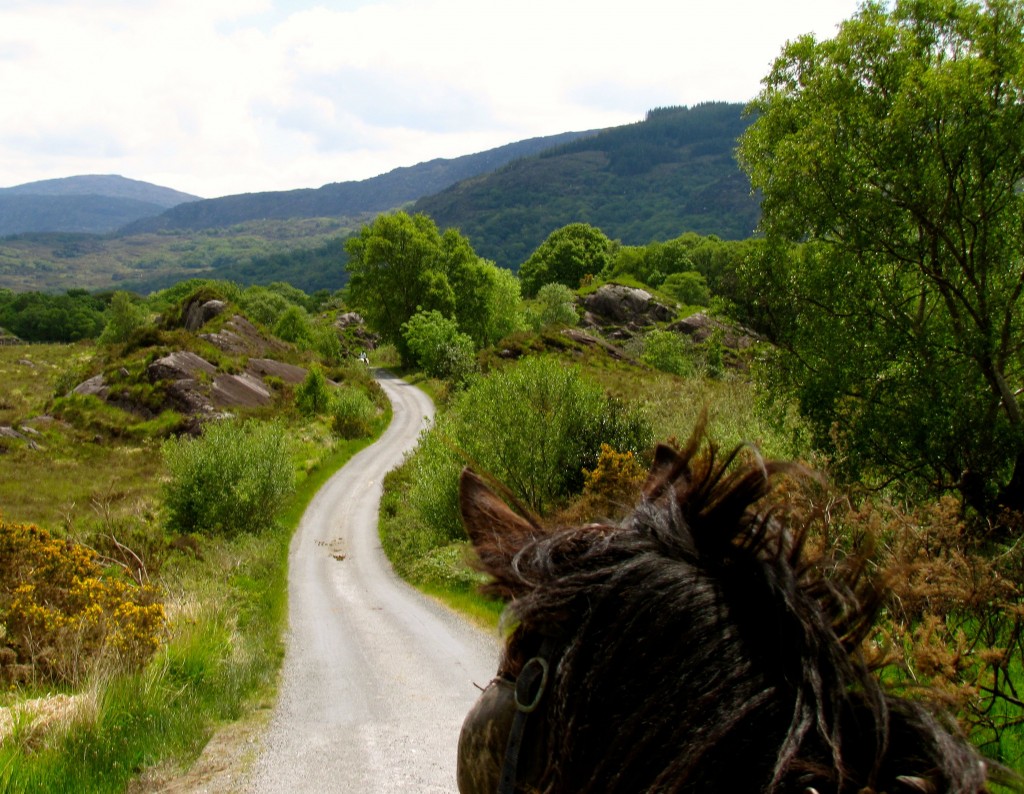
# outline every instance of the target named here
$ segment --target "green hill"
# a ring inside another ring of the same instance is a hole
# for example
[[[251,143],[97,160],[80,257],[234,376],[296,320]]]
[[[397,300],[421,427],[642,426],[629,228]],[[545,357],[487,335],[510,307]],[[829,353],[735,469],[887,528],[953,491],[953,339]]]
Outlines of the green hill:
[[[0,236],[40,232],[75,232],[106,234],[140,218],[156,215],[175,205],[196,200],[198,197],[168,188],[115,175],[85,175],[38,181],[0,189]]]
[[[468,236],[477,252],[503,266],[517,268],[551,231],[572,222],[587,222],[602,229],[608,236],[630,245],[674,238],[687,231],[717,235],[727,240],[750,237],[759,219],[759,206],[733,156],[736,140],[749,123],[740,104],[710,103],[688,108],[665,108],[650,111],[644,121],[608,130],[514,162],[494,172],[465,181],[416,202],[412,211],[428,213],[441,227],[455,226]]]
[[[157,217],[141,220],[122,229],[123,234],[172,230],[223,228],[254,220],[306,218],[349,218],[391,210],[441,190],[459,181],[499,168],[509,162],[595,133],[591,132],[570,132],[557,135],[528,139],[483,152],[450,159],[436,159],[413,166],[398,168],[370,179],[328,184],[320,188],[240,194],[179,205]]]

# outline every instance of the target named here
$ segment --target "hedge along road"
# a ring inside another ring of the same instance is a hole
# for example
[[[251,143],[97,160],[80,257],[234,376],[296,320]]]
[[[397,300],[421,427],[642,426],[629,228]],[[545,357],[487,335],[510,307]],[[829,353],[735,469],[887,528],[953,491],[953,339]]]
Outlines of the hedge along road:
[[[377,377],[393,405],[393,421],[377,443],[359,453],[321,489],[307,508],[291,544],[289,560],[289,627],[279,698],[250,779],[250,792],[454,792],[457,737],[462,720],[479,693],[474,684],[484,685],[495,673],[498,655],[498,638],[488,636],[396,578],[380,547],[376,526],[383,478],[415,444],[420,431],[433,419],[433,405],[424,392],[383,371]]]

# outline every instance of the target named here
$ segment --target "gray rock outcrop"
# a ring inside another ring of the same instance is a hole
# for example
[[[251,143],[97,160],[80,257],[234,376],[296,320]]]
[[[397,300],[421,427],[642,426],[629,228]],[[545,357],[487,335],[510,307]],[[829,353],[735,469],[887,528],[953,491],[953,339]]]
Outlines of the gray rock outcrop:
[[[587,315],[585,322],[598,326],[614,325],[639,328],[670,320],[676,315],[673,309],[656,301],[651,294],[644,290],[616,284],[606,284],[583,299],[583,305]]]
[[[199,303],[198,301],[191,303],[186,311],[184,325],[185,329],[193,332],[198,330],[204,326],[209,321],[223,312],[227,304],[219,300],[214,299]]]
[[[690,336],[695,342],[702,343],[718,331],[721,335],[721,341],[724,347],[733,350],[743,350],[749,348],[761,339],[755,332],[742,326],[726,324],[700,311],[671,325],[667,329]]]

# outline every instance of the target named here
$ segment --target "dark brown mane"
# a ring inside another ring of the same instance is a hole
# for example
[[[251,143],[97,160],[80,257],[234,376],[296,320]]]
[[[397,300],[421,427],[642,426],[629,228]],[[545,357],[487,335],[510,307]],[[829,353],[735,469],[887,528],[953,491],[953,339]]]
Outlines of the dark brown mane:
[[[764,505],[777,474],[801,472],[793,464],[738,460],[735,452],[719,463],[713,450],[699,457],[693,441],[682,453],[660,446],[639,508],[622,524],[540,530],[538,521],[514,514],[469,470],[463,475],[461,508],[483,570],[491,576],[487,591],[507,599],[514,624],[502,670],[512,677],[547,636],[558,650],[543,731],[548,762],[537,789],[546,792],[744,791],[825,792],[984,792],[986,772],[976,753],[959,735],[924,706],[888,696],[858,654],[880,604],[880,593],[858,560],[815,560],[804,553],[803,534]]]

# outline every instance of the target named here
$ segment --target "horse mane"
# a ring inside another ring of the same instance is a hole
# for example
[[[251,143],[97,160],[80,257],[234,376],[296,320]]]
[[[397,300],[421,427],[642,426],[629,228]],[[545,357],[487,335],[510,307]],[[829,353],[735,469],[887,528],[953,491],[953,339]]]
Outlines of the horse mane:
[[[805,525],[771,507],[766,500],[781,474],[805,478],[812,475],[794,464],[743,458],[735,451],[720,461],[714,447],[698,455],[698,433],[683,451],[659,446],[639,507],[623,523],[544,529],[536,517],[514,513],[471,472],[463,472],[461,508],[482,569],[491,576],[485,591],[510,601],[509,612],[516,626],[506,648],[503,671],[513,676],[546,636],[559,648],[544,730],[550,761],[539,790],[547,792],[636,792],[757,791],[814,794],[857,792],[985,792],[986,768],[956,728],[922,704],[888,695],[860,653],[883,599],[883,588],[868,575],[865,559],[856,555],[840,560],[808,553]]]

